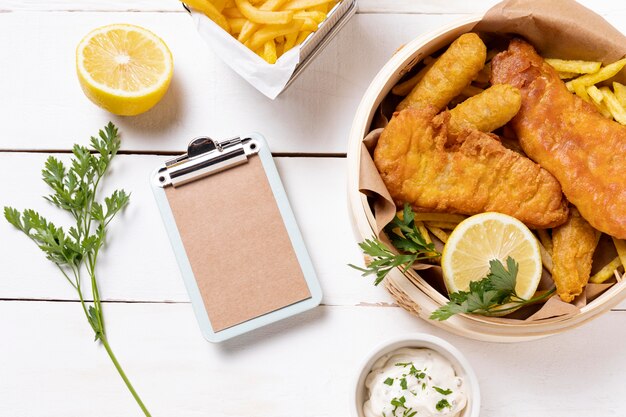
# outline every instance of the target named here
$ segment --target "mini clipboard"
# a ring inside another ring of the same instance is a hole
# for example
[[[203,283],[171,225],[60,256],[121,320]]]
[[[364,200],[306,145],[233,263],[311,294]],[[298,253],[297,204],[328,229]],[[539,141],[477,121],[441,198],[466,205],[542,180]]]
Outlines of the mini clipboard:
[[[206,137],[196,138],[190,144],[186,154],[168,161],[151,175],[151,185],[203,335],[210,341],[219,342],[318,306],[321,300],[321,289],[267,144],[260,134],[253,133],[244,137],[218,141]]]

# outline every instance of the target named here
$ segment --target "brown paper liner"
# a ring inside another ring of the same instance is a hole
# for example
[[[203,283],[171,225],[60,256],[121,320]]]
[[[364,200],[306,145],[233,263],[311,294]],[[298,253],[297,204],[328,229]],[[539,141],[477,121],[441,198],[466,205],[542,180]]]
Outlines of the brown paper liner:
[[[522,36],[535,46],[544,57],[601,61],[606,64],[616,61],[626,55],[626,37],[595,13],[572,0],[508,0],[495,5],[474,28],[474,31],[505,36]],[[374,211],[377,236],[393,218],[397,208],[376,168],[371,155],[383,129],[387,124],[395,106],[388,105],[395,99],[384,99],[376,113],[369,134],[362,140],[359,191],[368,196]],[[530,306],[513,313],[505,318],[490,318],[496,322],[507,323],[525,321],[536,321],[579,314],[581,308],[599,296],[617,281],[600,284],[588,284],[581,295],[571,303],[565,303],[557,295],[553,296],[541,306]],[[414,270],[421,270],[419,274],[414,271],[407,272],[407,278],[413,282],[417,279],[425,280],[435,289],[445,295],[440,267],[427,264],[415,264]],[[615,256],[615,250],[609,240],[604,237],[594,255],[593,274]],[[550,274],[545,269],[538,290],[549,289],[553,284]]]

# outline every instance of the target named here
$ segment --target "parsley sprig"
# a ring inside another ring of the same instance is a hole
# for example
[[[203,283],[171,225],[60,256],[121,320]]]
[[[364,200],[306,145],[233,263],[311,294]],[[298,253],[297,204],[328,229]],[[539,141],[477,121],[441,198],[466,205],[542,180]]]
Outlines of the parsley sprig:
[[[436,251],[433,243],[428,243],[415,224],[414,214],[410,206],[406,204],[403,209],[402,218],[396,215],[392,221],[383,229],[393,246],[402,253],[398,254],[393,252],[377,238],[365,239],[359,246],[365,254],[371,257],[372,261],[364,268],[350,264],[349,266],[362,272],[363,277],[375,275],[374,285],[380,284],[389,272],[395,268],[402,266],[402,271],[406,272],[416,261],[434,258],[442,255]]]
[[[525,299],[520,297],[515,290],[519,264],[509,256],[506,260],[506,269],[500,260],[494,259],[490,261],[490,271],[485,278],[478,281],[471,281],[469,285],[469,291],[460,291],[449,294],[449,302],[432,313],[429,319],[443,321],[456,314],[463,313],[470,313],[488,316],[498,315],[544,299],[550,296],[555,291],[552,290],[531,299]]]
[[[102,306],[96,275],[96,266],[98,257],[105,242],[107,227],[112,220],[129,202],[129,195],[123,190],[117,190],[104,199],[104,204],[95,201],[98,188],[120,146],[120,140],[117,128],[111,122],[95,137],[91,137],[91,146],[94,152],[83,146],[75,145],[72,150],[73,157],[69,166],[52,156],[48,158],[42,171],[43,181],[51,188],[52,193],[44,198],[53,205],[69,213],[75,224],[66,231],[48,220],[32,209],[27,209],[21,212],[11,207],[4,207],[4,215],[7,221],[31,239],[44,253],[47,259],[54,263],[71,286],[77,291],[82,309],[95,335],[95,340],[101,342],[131,393],[146,416],[151,416],[125,374],[110,347],[105,330]],[[91,301],[86,300],[82,285],[82,271],[87,273],[91,282]]]

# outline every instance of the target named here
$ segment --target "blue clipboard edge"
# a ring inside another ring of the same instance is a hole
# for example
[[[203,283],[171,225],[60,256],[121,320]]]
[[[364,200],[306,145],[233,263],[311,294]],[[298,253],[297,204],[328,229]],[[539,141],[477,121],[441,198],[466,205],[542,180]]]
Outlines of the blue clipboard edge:
[[[176,226],[175,220],[163,188],[159,186],[157,179],[160,166],[152,172],[150,178],[150,184],[166,230],[181,272],[182,277],[190,298],[194,313],[203,335],[209,342],[220,342],[240,335],[314,308],[321,303],[322,291],[303,239],[285,191],[266,141],[261,134],[254,132],[241,137],[257,140],[261,145],[257,154],[260,158],[269,183],[309,290],[311,297],[301,301],[244,322],[218,332],[213,330],[180,235]]]

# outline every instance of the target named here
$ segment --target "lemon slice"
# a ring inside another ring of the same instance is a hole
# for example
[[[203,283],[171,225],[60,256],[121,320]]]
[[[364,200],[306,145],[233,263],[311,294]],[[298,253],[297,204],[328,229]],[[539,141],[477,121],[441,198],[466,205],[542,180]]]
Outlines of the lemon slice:
[[[79,44],[76,51],[76,62],[78,77],[83,91],[90,100],[101,107],[117,115],[135,115],[145,112],[158,103],[168,89],[173,73],[173,62],[171,53],[165,43],[157,36],[151,32],[138,26],[126,24],[114,24],[95,29],[84,37]]]
[[[499,259],[506,268],[506,257],[512,257],[519,265],[516,283],[516,292],[521,298],[530,299],[537,289],[542,273],[541,256],[537,240],[530,230],[520,221],[510,216],[498,213],[489,212],[473,216],[463,221],[453,230],[443,250],[441,263],[445,284],[449,292],[468,291],[470,281],[477,281],[487,276],[490,270],[489,261],[495,259]]]

